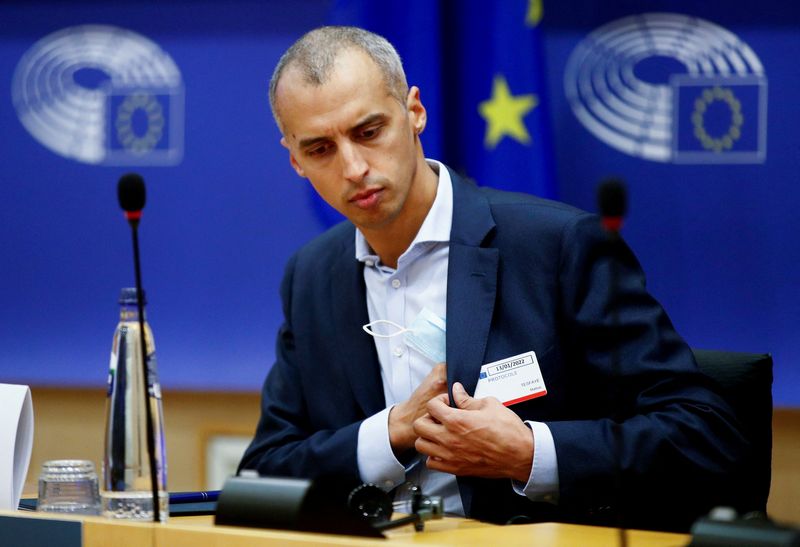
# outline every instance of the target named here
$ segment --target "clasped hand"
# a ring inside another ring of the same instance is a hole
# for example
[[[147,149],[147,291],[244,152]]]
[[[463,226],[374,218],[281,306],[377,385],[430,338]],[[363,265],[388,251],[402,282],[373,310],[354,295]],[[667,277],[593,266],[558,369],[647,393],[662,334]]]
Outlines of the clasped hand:
[[[389,416],[390,442],[397,455],[413,446],[421,454],[428,456],[427,468],[461,476],[474,476],[488,478],[510,478],[526,483],[529,477],[533,458],[533,437],[531,431],[516,414],[493,397],[478,399],[469,396],[460,383],[455,383],[452,390],[455,407],[450,406],[447,391],[445,364],[439,363],[431,372],[408,400],[394,407]]]

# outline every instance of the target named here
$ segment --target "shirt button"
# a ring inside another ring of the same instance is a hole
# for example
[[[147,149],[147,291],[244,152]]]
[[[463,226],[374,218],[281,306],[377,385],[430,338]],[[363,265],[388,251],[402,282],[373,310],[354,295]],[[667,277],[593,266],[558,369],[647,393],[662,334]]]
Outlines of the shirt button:
[[[393,349],[393,353],[395,357],[402,357],[404,353],[404,351],[402,347],[401,347],[398,346]]]
[[[365,262],[366,266],[371,267],[373,267],[375,264],[373,260],[366,260]]]
[[[395,278],[396,279],[393,279],[391,283],[392,287],[396,289],[400,287],[401,286],[401,282],[400,280]]]

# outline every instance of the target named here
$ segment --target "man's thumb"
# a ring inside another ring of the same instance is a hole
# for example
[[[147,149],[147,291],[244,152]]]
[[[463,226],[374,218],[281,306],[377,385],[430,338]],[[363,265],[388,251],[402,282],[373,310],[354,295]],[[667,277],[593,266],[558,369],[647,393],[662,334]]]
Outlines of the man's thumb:
[[[468,409],[472,407],[475,401],[466,391],[463,387],[461,383],[457,382],[453,384],[452,393],[453,399],[457,407],[461,409]]]

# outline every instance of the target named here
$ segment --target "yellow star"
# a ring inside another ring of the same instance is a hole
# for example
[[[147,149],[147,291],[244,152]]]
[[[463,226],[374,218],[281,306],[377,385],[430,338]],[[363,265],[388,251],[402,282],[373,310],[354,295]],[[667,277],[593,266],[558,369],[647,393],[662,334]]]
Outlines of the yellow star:
[[[536,27],[540,22],[543,16],[543,4],[542,0],[529,0],[528,4],[528,8],[526,16],[525,24],[530,27]]]
[[[538,98],[533,94],[515,96],[511,95],[506,79],[502,75],[498,75],[494,78],[491,98],[480,103],[478,108],[480,115],[487,121],[487,129],[485,137],[485,144],[487,148],[493,149],[504,136],[512,137],[522,144],[528,144],[531,140],[522,118],[529,112],[538,105]]]

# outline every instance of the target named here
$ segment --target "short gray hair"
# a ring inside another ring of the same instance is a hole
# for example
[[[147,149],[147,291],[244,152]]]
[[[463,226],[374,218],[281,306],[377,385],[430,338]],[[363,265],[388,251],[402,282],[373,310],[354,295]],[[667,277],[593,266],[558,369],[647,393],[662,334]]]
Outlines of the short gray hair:
[[[347,26],[324,26],[306,33],[287,50],[280,59],[270,80],[269,97],[270,105],[274,119],[281,126],[276,108],[276,91],[278,83],[284,72],[290,66],[300,70],[305,82],[316,86],[324,84],[330,76],[336,59],[342,51],[351,48],[357,48],[369,56],[381,72],[390,94],[404,105],[408,91],[408,86],[400,57],[395,49],[385,38],[360,28]]]

